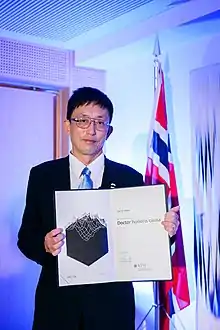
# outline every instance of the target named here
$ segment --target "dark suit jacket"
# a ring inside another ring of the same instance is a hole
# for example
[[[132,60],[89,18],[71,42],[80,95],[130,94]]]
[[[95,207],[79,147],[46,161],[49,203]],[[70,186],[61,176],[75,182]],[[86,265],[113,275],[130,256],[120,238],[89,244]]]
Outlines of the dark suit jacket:
[[[44,313],[42,305],[46,309],[45,300],[48,305],[52,304],[52,300],[57,300],[59,293],[63,288],[57,288],[57,258],[45,252],[44,245],[44,238],[46,234],[55,228],[54,197],[54,192],[60,190],[70,190],[69,156],[61,159],[47,162],[32,168],[30,173],[26,199],[26,204],[21,225],[18,236],[18,247],[26,257],[42,265],[42,269],[36,293],[35,308],[35,319],[40,318],[42,313]],[[116,188],[139,186],[143,186],[143,178],[141,174],[129,167],[109,160],[105,157],[105,165],[101,189],[107,189],[111,187],[111,183],[115,184]],[[53,298],[48,303],[48,294]],[[92,285],[93,291],[99,285]],[[72,301],[72,297],[68,296],[67,300]],[[116,288],[118,289],[122,288],[122,284]],[[111,283],[111,290],[114,288]]]

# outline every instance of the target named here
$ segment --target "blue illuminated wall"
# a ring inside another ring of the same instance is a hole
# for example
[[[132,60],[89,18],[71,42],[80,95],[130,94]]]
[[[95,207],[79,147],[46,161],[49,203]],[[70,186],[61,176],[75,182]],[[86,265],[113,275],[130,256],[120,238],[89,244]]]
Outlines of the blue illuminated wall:
[[[17,233],[20,224],[29,169],[33,165],[42,161],[52,158],[52,127],[48,123],[52,124],[52,113],[44,110],[43,103],[47,104],[45,109],[50,109],[51,100],[42,99],[42,107],[40,99],[28,101],[27,95],[18,102],[15,97],[7,96],[3,97],[4,91],[0,88],[1,111],[0,116],[1,121],[0,140],[1,159],[0,166],[0,229],[2,234],[0,242],[0,329],[9,330],[30,330],[33,310],[34,289],[39,272],[39,267],[22,256],[16,247]],[[179,35],[175,30],[176,40],[169,31],[161,35],[162,60],[165,76],[169,124],[173,156],[174,160],[181,207],[182,223],[192,305],[174,317],[177,330],[182,329],[181,323],[188,329],[192,330],[197,329],[195,324],[196,316],[196,297],[194,273],[194,232],[192,156],[192,131],[190,111],[190,72],[195,69],[219,62],[220,56],[220,36],[217,28],[208,24],[208,28],[203,27],[203,21],[194,22],[197,27],[193,35],[188,25]],[[112,51],[89,61],[75,64],[99,68],[106,70],[106,91],[113,101],[115,106],[115,114],[113,122],[114,132],[107,144],[106,149],[107,156],[115,160],[132,166],[144,174],[146,163],[146,148],[153,106],[153,60],[152,53],[154,38],[150,38]],[[136,285],[137,326],[151,306],[152,300],[152,287],[148,284]],[[152,329],[152,314],[147,323],[149,329]],[[10,111],[2,111],[8,107]]]
[[[17,233],[20,226],[25,200],[26,189],[29,171],[32,166],[45,160],[53,157],[53,95],[46,93],[7,88],[0,87],[1,110],[0,115],[1,128],[0,133],[0,148],[1,152],[0,173],[0,230],[1,234],[0,247],[0,330],[30,330],[32,323],[35,289],[39,273],[40,267],[25,258],[20,252],[17,247]]]
[[[188,26],[180,34],[180,40],[174,38],[169,30],[160,37],[162,54],[161,58],[165,74],[167,105],[172,150],[175,166],[181,210],[181,215],[191,300],[191,305],[173,317],[177,329],[182,329],[182,325],[189,330],[199,329],[196,324],[196,297],[194,263],[194,214],[193,193],[192,140],[194,138],[191,121],[190,94],[194,92],[190,90],[190,72],[195,69],[218,62],[220,58],[220,36],[214,29],[216,22],[208,32],[200,21],[193,34]],[[107,78],[106,89],[108,94],[113,100],[115,107],[115,116],[113,122],[115,128],[114,133],[108,141],[106,149],[107,155],[114,160],[128,164],[134,167],[144,174],[146,163],[146,149],[153,106],[153,61],[152,50],[154,46],[154,38],[140,41],[115,50],[79,64],[107,70]],[[148,286],[143,284],[136,289],[137,305],[137,326],[142,317],[150,308],[152,301],[152,292]],[[147,325],[152,329],[152,314]]]

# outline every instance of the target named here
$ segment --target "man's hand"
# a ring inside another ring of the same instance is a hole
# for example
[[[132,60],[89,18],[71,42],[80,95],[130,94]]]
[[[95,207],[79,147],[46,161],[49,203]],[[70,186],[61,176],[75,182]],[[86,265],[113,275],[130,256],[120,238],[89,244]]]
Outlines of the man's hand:
[[[162,224],[167,232],[168,232],[170,237],[174,236],[176,233],[180,223],[179,221],[179,217],[178,213],[180,208],[181,207],[178,206],[171,208],[170,211],[165,214],[164,221],[162,221]]]
[[[46,252],[50,253],[54,256],[56,256],[59,254],[64,243],[64,241],[65,235],[61,232],[64,231],[60,228],[55,228],[57,229],[54,229],[45,236],[44,243],[45,248]]]

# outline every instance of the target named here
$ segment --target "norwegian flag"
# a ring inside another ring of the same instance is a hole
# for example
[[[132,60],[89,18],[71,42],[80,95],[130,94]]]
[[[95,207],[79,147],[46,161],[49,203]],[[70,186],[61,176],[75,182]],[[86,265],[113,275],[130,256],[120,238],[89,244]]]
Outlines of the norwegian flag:
[[[155,91],[155,116],[153,121],[149,146],[145,178],[145,183],[149,185],[161,183],[165,184],[169,209],[179,205],[177,189],[174,166],[172,159],[167,121],[165,93],[163,70],[159,64],[158,72],[157,87]],[[190,300],[188,284],[185,258],[181,225],[181,223],[177,231],[175,241],[172,246],[173,253],[172,256],[172,263],[173,281],[159,282],[159,293],[160,303],[171,317],[174,312],[174,305],[178,306],[180,310],[185,308],[190,304]],[[161,307],[160,312],[160,330],[170,330],[170,322]]]

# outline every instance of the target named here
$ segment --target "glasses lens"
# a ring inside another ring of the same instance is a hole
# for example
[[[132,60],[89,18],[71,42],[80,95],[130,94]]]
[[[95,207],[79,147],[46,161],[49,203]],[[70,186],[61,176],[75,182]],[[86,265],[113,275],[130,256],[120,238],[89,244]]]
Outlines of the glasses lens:
[[[107,126],[105,122],[101,121],[97,121],[96,124],[96,128],[99,130],[104,130],[106,127]]]
[[[88,118],[81,118],[77,120],[77,123],[78,127],[83,128],[87,128],[88,127],[90,123],[90,119]]]
[[[91,119],[88,117],[89,118],[85,117],[84,117],[82,118],[78,118],[74,120],[79,128],[85,129],[89,127],[92,121],[93,123],[94,121],[95,128],[100,131],[105,130],[108,125],[107,123],[101,120]]]

